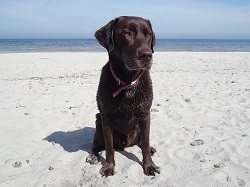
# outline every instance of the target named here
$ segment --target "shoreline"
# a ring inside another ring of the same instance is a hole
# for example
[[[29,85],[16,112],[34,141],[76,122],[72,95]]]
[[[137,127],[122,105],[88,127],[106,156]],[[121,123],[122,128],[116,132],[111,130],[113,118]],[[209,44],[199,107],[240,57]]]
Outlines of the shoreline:
[[[70,51],[66,52],[18,52],[4,53],[0,53],[0,55],[4,55],[21,54],[52,54],[65,54],[70,53],[75,54],[73,53],[84,54],[88,54],[88,53],[92,54],[97,53],[97,54],[101,53],[105,53],[108,56],[107,51],[75,51],[71,52]],[[173,53],[211,53],[229,53],[250,53],[250,52],[234,51],[230,52],[232,51],[225,52],[221,51],[214,52],[212,51],[205,51],[207,52],[199,51],[156,51],[152,54],[155,56],[155,54],[161,54],[168,53],[166,54]]]
[[[93,39],[37,39],[16,40],[0,40],[0,52],[47,52],[101,52],[107,51],[99,44],[97,40]],[[206,51],[215,52],[232,52],[236,51],[241,52],[250,52],[250,40],[214,39],[156,39],[156,44],[154,48],[155,51],[168,52],[181,52],[185,51],[190,52],[208,52]]]
[[[98,111],[95,98],[102,66],[108,61],[108,52],[62,52],[16,53],[0,53],[0,116],[1,120],[0,143],[0,186],[103,186],[127,186],[136,185],[175,186],[179,187],[186,186],[250,186],[250,156],[250,52],[154,52],[153,63],[151,71],[154,93],[151,117],[151,127],[150,142],[158,151],[153,157],[155,164],[161,167],[161,174],[154,177],[144,176],[140,162],[142,158],[140,149],[136,147],[128,148],[124,151],[115,151],[116,172],[114,176],[103,179],[99,174],[102,163],[95,165],[89,165],[85,160],[91,149],[95,124],[95,115]],[[200,139],[204,141],[203,145],[189,145],[194,141]],[[101,161],[103,162],[106,152],[102,152]]]
[[[32,52],[0,52],[0,56],[2,54],[31,54],[48,53],[48,54],[55,53],[93,53],[91,54],[96,53],[107,53],[107,51],[64,51],[66,52],[62,51],[51,51],[47,52],[49,51],[39,52],[34,52],[30,51]],[[250,51],[154,51],[153,55],[159,53],[250,53]]]

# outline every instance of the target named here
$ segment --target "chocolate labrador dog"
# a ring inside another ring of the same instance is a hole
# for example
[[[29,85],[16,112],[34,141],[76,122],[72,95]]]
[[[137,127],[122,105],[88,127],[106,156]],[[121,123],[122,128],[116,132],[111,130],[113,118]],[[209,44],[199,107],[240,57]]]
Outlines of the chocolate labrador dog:
[[[152,160],[151,156],[156,150],[150,146],[149,140],[150,126],[150,110],[153,98],[153,93],[151,80],[149,72],[152,64],[152,58],[153,48],[155,44],[155,36],[149,21],[139,17],[133,17],[123,16],[111,21],[106,25],[96,31],[95,36],[101,45],[106,48],[109,54],[109,60],[102,69],[97,95],[98,108],[100,113],[96,114],[96,130],[94,136],[92,151],[93,153],[88,156],[86,161],[90,163],[96,163],[100,156],[99,151],[106,150],[106,161],[100,170],[100,174],[105,177],[114,175],[115,170],[114,149],[122,150],[127,147],[136,145],[140,147],[142,151],[143,159],[142,164],[145,175],[155,175],[155,173],[160,173],[160,168],[156,166]]]

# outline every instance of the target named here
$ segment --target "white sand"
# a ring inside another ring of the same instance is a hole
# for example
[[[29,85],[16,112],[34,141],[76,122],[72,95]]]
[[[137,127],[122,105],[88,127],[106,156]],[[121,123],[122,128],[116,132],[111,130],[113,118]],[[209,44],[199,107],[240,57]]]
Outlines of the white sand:
[[[188,186],[192,187],[237,186],[250,186],[250,53],[186,53],[172,52],[170,53],[155,53],[151,72],[154,88],[154,99],[152,108],[159,111],[151,113],[151,144],[157,148],[157,152],[153,159],[156,165],[161,166],[161,174],[154,177],[144,175],[140,162],[142,158],[140,149],[136,147],[129,148],[122,152],[115,152],[116,166],[116,175],[104,179],[98,174],[102,164],[90,165],[84,162],[91,148],[95,126],[95,114],[97,110],[95,98],[101,69],[108,59],[107,53],[41,53],[19,54],[0,54],[0,186],[126,186],[170,186],[179,187]],[[201,138],[205,144],[191,147],[190,143]],[[104,162],[104,153],[100,162]],[[49,170],[50,165],[53,169]]]

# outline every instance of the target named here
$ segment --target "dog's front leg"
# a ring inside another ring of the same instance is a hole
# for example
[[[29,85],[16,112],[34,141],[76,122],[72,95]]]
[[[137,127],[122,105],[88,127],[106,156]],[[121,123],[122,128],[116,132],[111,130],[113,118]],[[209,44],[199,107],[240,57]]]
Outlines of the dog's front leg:
[[[147,116],[140,119],[139,123],[141,131],[141,146],[143,158],[143,168],[145,175],[155,175],[155,172],[159,174],[160,172],[160,168],[156,166],[152,160],[151,155],[150,145],[149,141],[150,125],[150,114],[147,115]]]
[[[102,121],[103,133],[105,142],[106,160],[105,164],[103,166],[100,170],[100,173],[101,175],[106,177],[111,176],[115,174],[115,166],[114,155],[113,138],[113,130],[111,126],[111,124],[108,118],[104,115],[102,115]]]

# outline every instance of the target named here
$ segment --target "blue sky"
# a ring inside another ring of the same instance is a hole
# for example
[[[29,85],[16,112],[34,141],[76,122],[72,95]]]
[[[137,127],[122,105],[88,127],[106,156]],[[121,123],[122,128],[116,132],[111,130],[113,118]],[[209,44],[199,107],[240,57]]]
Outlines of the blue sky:
[[[128,0],[124,1],[112,0],[0,0],[0,39],[9,38],[94,38],[94,32],[111,20],[121,15],[134,15],[150,19],[154,29],[157,38],[178,39],[250,39],[250,0]]]

